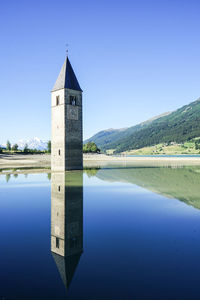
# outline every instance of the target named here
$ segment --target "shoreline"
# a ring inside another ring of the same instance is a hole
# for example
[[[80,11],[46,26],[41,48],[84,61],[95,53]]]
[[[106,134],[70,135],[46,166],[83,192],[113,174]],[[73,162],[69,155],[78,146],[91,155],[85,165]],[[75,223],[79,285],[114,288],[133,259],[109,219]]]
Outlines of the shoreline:
[[[83,154],[83,162],[84,168],[88,168],[117,167],[152,167],[171,167],[194,166],[200,166],[200,157],[188,157],[184,156],[182,157],[178,157],[151,156],[136,156],[132,157],[128,156],[110,156],[103,154]],[[10,155],[0,154],[0,174],[17,173],[34,173],[43,172],[50,173],[51,171],[50,167],[51,163],[51,155],[47,154],[27,154],[29,155],[14,154]]]

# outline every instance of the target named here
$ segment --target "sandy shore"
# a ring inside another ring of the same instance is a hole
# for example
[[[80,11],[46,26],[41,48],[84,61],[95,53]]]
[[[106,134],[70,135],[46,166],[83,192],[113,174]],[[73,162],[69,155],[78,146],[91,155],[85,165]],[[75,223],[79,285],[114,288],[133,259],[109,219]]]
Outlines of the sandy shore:
[[[12,155],[6,154],[0,154],[0,169],[6,169],[11,168],[13,169],[25,167],[26,168],[50,168],[51,156],[46,154],[30,155],[25,155],[17,154]]]
[[[173,167],[181,166],[200,165],[200,157],[142,157],[144,156],[136,157],[127,157],[121,156],[117,157],[100,154],[88,155],[90,154],[84,154],[84,167],[91,167],[122,166],[124,167],[127,166],[175,166]],[[3,173],[10,172],[24,173],[27,172],[50,172],[51,156],[47,154],[35,155],[8,155],[0,154],[0,169]]]

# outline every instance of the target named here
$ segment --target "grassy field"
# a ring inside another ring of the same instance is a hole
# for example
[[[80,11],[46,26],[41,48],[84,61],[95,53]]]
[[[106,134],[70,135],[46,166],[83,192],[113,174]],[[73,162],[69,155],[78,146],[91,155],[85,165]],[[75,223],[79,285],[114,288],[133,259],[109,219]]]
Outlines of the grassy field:
[[[168,155],[195,154],[200,154],[200,149],[195,149],[197,148],[195,145],[195,141],[189,141],[182,144],[171,143],[170,145],[164,144],[158,144],[153,146],[141,148],[141,149],[132,150],[124,152],[123,153],[123,154],[130,155]]]

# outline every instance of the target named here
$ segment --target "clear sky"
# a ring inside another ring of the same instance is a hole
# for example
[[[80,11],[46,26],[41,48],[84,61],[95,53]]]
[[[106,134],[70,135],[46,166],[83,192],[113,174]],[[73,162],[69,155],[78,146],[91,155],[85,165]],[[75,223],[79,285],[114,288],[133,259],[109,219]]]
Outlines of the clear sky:
[[[65,58],[65,44],[69,43],[69,57],[83,91],[84,121],[84,139],[103,129],[128,127],[164,112],[173,110],[200,97],[200,1],[188,0],[114,0],[53,0],[37,0],[21,1],[10,0],[1,2],[0,13],[0,73],[1,106],[0,113],[0,144],[9,139],[12,143],[22,138],[31,138],[36,136],[42,139],[49,139],[51,132],[50,92],[58,75]]]

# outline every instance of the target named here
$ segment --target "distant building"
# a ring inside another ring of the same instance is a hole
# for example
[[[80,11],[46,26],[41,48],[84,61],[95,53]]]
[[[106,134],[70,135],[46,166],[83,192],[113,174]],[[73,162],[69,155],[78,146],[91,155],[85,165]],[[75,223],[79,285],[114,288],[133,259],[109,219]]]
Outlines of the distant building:
[[[51,180],[51,249],[53,257],[65,287],[68,288],[80,259],[83,249],[83,171],[76,171],[78,172],[60,173],[56,172],[52,173]]]
[[[68,58],[67,57],[62,67],[59,75],[51,92],[51,106],[52,116],[51,159],[51,167],[53,171],[61,171],[81,169],[83,168],[82,135],[82,91]]]

